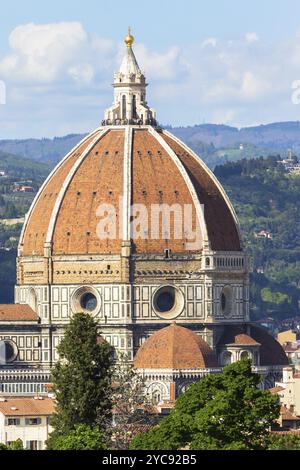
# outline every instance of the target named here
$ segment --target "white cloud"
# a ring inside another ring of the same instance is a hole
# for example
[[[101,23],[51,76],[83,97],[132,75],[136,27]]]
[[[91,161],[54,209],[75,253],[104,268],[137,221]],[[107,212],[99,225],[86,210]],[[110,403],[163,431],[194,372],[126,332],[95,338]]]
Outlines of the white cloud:
[[[300,35],[275,43],[266,43],[254,32],[247,32],[239,38],[217,38],[213,36],[201,39],[195,44],[181,48],[176,45],[159,51],[138,42],[133,49],[149,83],[148,94],[148,103],[157,109],[159,120],[166,123],[191,124],[205,120],[244,125],[255,122],[276,120],[282,114],[281,119],[299,119],[299,108],[291,103],[291,83],[300,79]],[[20,122],[23,116],[24,124],[16,127],[18,133],[20,129],[30,129],[27,134],[37,135],[36,128],[49,135],[57,134],[63,129],[87,131],[102,118],[102,110],[112,103],[112,90],[110,86],[113,74],[118,69],[124,50],[124,43],[117,44],[109,39],[88,34],[79,22],[68,22],[40,25],[31,23],[14,28],[9,38],[10,51],[0,59],[0,79],[5,80],[7,87],[7,106],[0,107],[0,129],[14,128],[14,114]]]
[[[215,47],[217,46],[217,42],[218,42],[217,38],[213,37],[209,37],[211,38],[206,38],[202,43],[202,45],[201,43],[202,48],[209,47],[207,46]]]
[[[271,89],[271,83],[270,83],[262,77],[259,76],[250,71],[246,71],[243,76],[242,83],[240,90],[241,96],[246,99],[256,99],[262,96],[266,93]]]
[[[80,84],[87,85],[93,81],[95,75],[93,67],[89,64],[81,64],[77,66],[72,66],[68,69],[68,73],[73,80],[78,84]]]
[[[13,30],[9,38],[9,42],[11,49],[11,53],[0,62],[0,74],[5,77],[10,77],[14,80],[21,80],[40,83],[50,83],[59,78],[64,69],[67,65],[72,63],[79,51],[83,51],[87,44],[87,35],[81,24],[77,22],[71,23],[63,23],[39,25],[32,23],[20,26]]]
[[[151,51],[143,44],[137,44],[135,48],[135,52],[142,69],[144,69],[148,78],[156,80],[177,80],[188,72],[187,64],[184,62],[181,50],[176,46],[171,47],[164,53],[159,53]]]
[[[248,32],[247,34],[246,32],[245,39],[248,44],[250,44],[255,43],[259,41],[259,38],[256,32]]]

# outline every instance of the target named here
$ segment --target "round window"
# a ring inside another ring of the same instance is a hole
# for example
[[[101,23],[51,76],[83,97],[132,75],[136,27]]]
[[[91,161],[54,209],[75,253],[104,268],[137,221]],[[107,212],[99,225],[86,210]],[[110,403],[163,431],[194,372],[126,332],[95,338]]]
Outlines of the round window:
[[[162,313],[167,312],[169,312],[174,307],[175,301],[175,292],[170,290],[171,291],[163,291],[159,293],[158,294],[156,298],[156,306],[158,311]]]
[[[17,347],[15,343],[9,340],[2,340],[4,341],[0,341],[0,363],[5,364],[13,362],[17,357],[18,353],[18,351]]]
[[[101,297],[95,288],[91,286],[83,286],[78,289],[72,294],[71,301],[71,308],[74,313],[83,312],[89,313],[93,315],[93,316],[97,316],[100,312],[101,308]]]
[[[164,319],[173,319],[177,317],[181,314],[184,307],[184,298],[182,292],[178,289],[172,286],[162,286],[155,291],[153,298],[153,308],[156,314],[160,317]]]
[[[83,294],[80,300],[80,304],[83,310],[85,310],[89,312],[94,312],[92,311],[96,310],[98,304],[97,299],[95,295],[89,292],[84,294]]]

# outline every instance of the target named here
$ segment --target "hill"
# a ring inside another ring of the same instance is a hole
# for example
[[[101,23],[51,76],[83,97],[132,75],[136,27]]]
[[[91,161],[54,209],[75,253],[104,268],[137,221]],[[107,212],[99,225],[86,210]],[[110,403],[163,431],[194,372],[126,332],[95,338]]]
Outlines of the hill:
[[[24,158],[31,159],[40,162],[49,163],[53,166],[57,162],[73,148],[85,135],[74,134],[61,137],[56,137],[53,139],[38,139],[16,140],[0,140],[0,151],[13,154],[18,155]]]
[[[269,157],[265,159],[242,160],[234,163],[230,162],[222,166],[216,166],[215,173],[224,186],[236,209],[239,220],[241,224],[246,249],[253,260],[253,268],[251,294],[251,307],[253,318],[260,318],[269,314],[279,319],[299,315],[300,307],[300,211],[299,203],[300,197],[300,176],[291,176],[278,161],[277,157]]]
[[[49,164],[39,162],[17,155],[5,152],[0,150],[0,171],[4,171],[9,177],[16,178],[45,178],[49,172],[51,168]]]
[[[253,158],[257,156],[267,156],[271,154],[281,153],[289,148],[293,149],[295,153],[300,153],[300,122],[282,122],[239,129],[234,127],[222,125],[206,124],[187,127],[165,127],[184,141],[199,154],[211,168],[227,161],[245,158]],[[25,158],[30,158],[37,161],[50,163],[52,166],[73,148],[85,135],[73,134],[62,137],[51,139],[5,140],[0,140],[0,151],[19,155]]]

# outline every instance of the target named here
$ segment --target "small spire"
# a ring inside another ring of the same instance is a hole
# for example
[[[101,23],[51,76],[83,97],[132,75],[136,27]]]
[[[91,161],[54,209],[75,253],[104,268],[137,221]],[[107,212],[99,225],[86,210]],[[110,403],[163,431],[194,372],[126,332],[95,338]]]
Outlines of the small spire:
[[[135,40],[136,39],[132,36],[131,31],[131,27],[128,28],[128,33],[124,40],[124,41],[127,46],[127,47],[131,48]]]

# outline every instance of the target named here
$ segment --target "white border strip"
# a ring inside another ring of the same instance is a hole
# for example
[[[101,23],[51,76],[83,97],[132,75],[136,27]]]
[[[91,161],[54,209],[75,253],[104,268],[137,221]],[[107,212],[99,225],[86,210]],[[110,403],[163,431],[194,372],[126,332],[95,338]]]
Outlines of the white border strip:
[[[123,181],[123,237],[123,241],[130,241],[131,237],[131,230],[130,232],[131,225],[130,221],[131,213],[131,199],[132,169],[132,148],[133,130],[129,125],[125,130],[124,143],[124,167],[123,174],[124,172]]]

